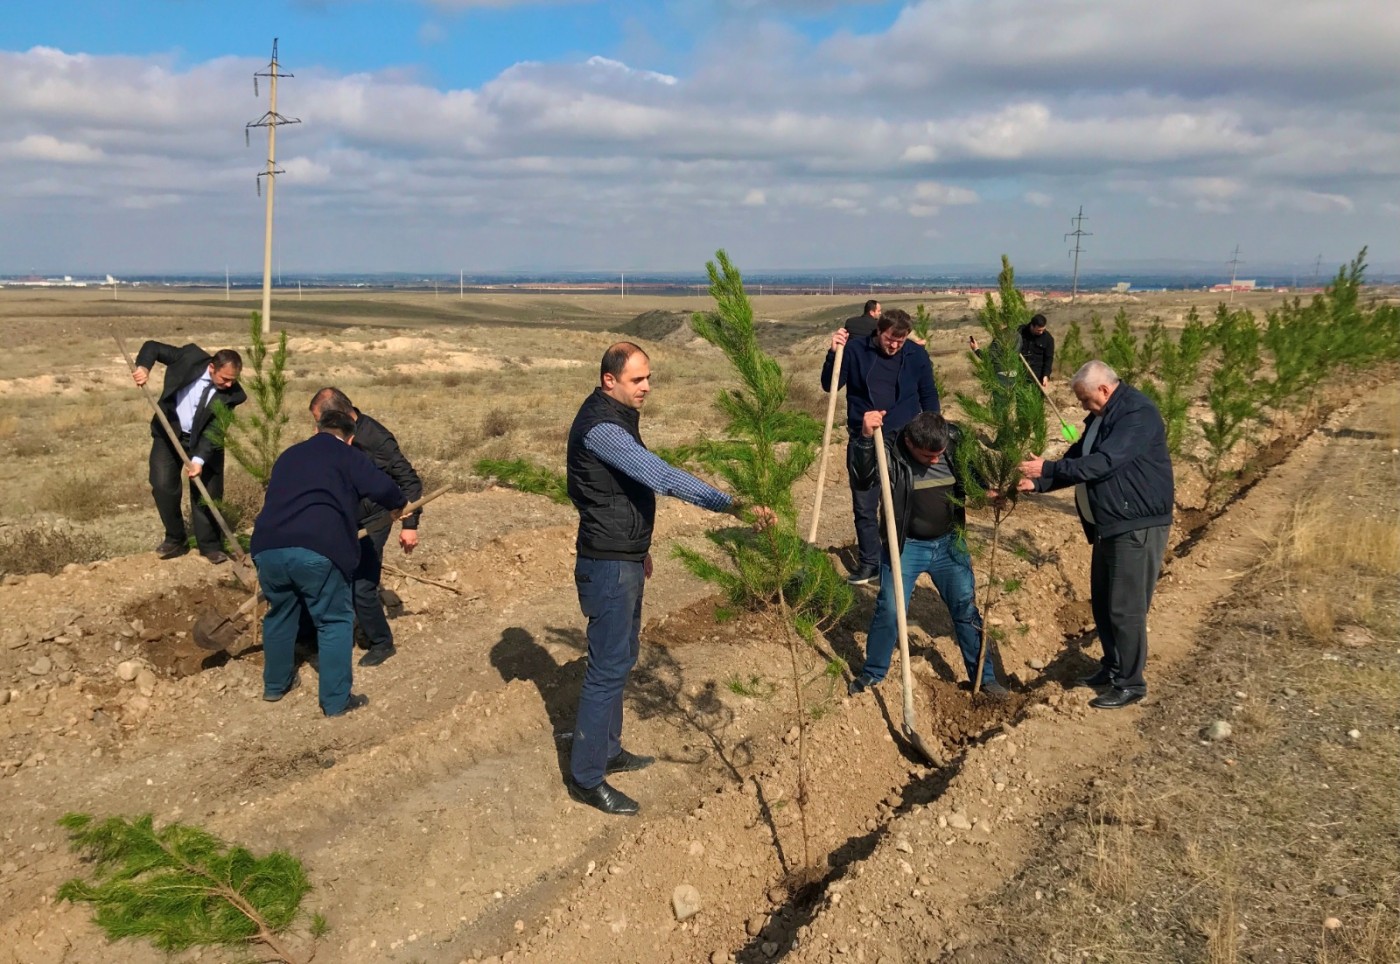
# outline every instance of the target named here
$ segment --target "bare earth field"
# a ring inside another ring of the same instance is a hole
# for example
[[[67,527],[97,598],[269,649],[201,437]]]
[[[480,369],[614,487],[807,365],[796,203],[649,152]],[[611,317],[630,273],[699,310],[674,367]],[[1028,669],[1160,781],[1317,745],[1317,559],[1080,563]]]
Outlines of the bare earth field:
[[[342,720],[322,719],[310,684],[275,705],[261,702],[261,653],[251,635],[231,656],[205,659],[187,635],[199,612],[240,602],[229,575],[193,555],[162,563],[149,551],[161,538],[145,479],[149,416],[111,337],[244,347],[250,303],[164,292],[46,292],[0,289],[0,734],[0,961],[143,963],[167,958],[144,943],[106,943],[86,907],[55,903],[56,887],[82,870],[55,821],[69,810],[189,821],[260,852],[282,847],[303,859],[315,888],[305,904],[330,922],[316,959],[329,962],[1060,961],[1397,961],[1400,654],[1394,550],[1400,476],[1400,387],[1392,369],[1338,387],[1321,423],[1268,425],[1244,493],[1216,515],[1184,513],[1153,609],[1149,701],[1118,713],[1095,713],[1073,679],[1092,668],[1086,546],[1068,493],[1024,503],[1011,516],[999,670],[1016,694],[1007,704],[974,702],[962,682],[946,612],[923,584],[909,614],[920,725],[951,752],[947,768],[924,767],[899,736],[898,673],[876,693],[848,700],[828,661],[859,662],[874,592],[806,656],[815,884],[786,886],[801,864],[783,644],[744,620],[716,624],[712,589],[686,573],[669,549],[702,546],[717,517],[670,500],[661,505],[642,656],[628,691],[626,744],[661,761],[616,783],[643,803],[639,819],[608,818],[567,799],[557,735],[570,731],[586,643],[572,583],[573,509],[494,486],[471,470],[480,457],[525,457],[561,469],[568,421],[596,379],[597,357],[621,332],[647,347],[657,374],[642,426],[649,445],[675,445],[717,428],[713,396],[730,382],[724,359],[675,322],[704,298],[313,293],[274,304],[290,345],[292,436],[301,437],[310,392],[333,383],[394,432],[429,484],[455,487],[425,512],[418,552],[388,560],[459,591],[386,576],[404,604],[394,621],[400,655],[355,677],[370,706]],[[826,400],[815,384],[828,332],[860,305],[820,296],[754,298],[765,342],[794,376],[794,400],[820,417]],[[1180,294],[1045,306],[1055,330],[1093,310],[1176,322],[1208,296]],[[820,539],[845,564],[853,538],[840,450],[827,483]],[[932,309],[939,330],[929,349],[958,349],[978,327],[965,297],[886,301]],[[945,400],[969,378],[957,353],[933,359]],[[257,490],[230,464],[230,496],[250,526]],[[670,898],[680,883],[698,888],[702,911],[678,924]],[[1200,509],[1199,472],[1178,467],[1180,507]],[[175,955],[188,962],[245,960],[241,951],[221,949]],[[1214,721],[1230,721],[1234,735],[1214,742],[1199,735]],[[1236,299],[1260,311],[1272,294]],[[305,926],[290,941],[310,952]]]

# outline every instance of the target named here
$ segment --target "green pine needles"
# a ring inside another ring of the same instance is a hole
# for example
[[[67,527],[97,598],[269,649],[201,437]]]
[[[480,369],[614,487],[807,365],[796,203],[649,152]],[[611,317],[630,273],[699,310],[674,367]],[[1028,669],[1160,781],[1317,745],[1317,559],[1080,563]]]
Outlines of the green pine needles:
[[[250,396],[251,412],[233,412],[220,402],[214,404],[215,422],[213,430],[217,441],[264,490],[269,483],[273,466],[282,449],[282,432],[289,420],[284,405],[287,382],[286,367],[288,355],[286,331],[280,332],[278,346],[269,359],[268,347],[262,335],[260,312],[253,312],[250,321],[250,346],[240,382]]]
[[[978,427],[980,439],[971,432],[963,433],[957,450],[953,454],[956,470],[964,482],[968,507],[991,507],[993,514],[993,530],[982,609],[984,622],[978,666],[973,681],[973,693],[979,692],[987,648],[987,635],[997,584],[996,565],[1001,525],[1016,505],[1021,462],[1044,451],[1048,441],[1044,396],[1018,359],[1018,331],[1030,318],[1023,294],[1014,285],[1014,270],[1004,254],[999,279],[1000,299],[989,294],[979,317],[990,338],[981,353],[969,353],[977,385],[974,393],[958,393],[957,398],[968,419]]]
[[[70,879],[58,889],[59,900],[92,903],[96,910],[96,922],[110,939],[147,938],[160,950],[174,952],[197,946],[231,946],[261,944],[284,964],[309,961],[314,954],[293,955],[280,935],[299,918],[301,901],[311,889],[300,861],[281,850],[260,858],[197,827],[172,822],[157,831],[149,814],[129,820],[116,816],[100,822],[88,814],[69,813],[58,822],[69,832],[71,847],[91,863],[92,880]],[[315,914],[311,928],[313,937],[320,937],[326,930],[324,919]]]
[[[477,475],[487,478],[493,478],[500,484],[529,493],[543,495],[559,505],[570,505],[566,477],[562,474],[524,459],[481,459],[476,462],[474,468]]]

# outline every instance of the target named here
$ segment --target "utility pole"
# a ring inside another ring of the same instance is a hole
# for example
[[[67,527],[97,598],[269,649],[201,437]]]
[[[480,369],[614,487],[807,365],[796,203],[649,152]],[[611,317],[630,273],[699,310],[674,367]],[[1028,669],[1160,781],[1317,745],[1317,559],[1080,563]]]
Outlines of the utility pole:
[[[226,264],[226,301],[231,300],[230,281],[228,266]]]
[[[245,125],[245,142],[249,139],[251,128],[266,127],[268,131],[268,154],[265,170],[259,173],[257,183],[260,191],[263,177],[267,177],[263,277],[262,326],[263,335],[271,332],[270,316],[271,312],[271,268],[275,180],[276,174],[284,173],[275,167],[275,132],[277,127],[286,124],[301,123],[298,118],[287,118],[277,113],[277,83],[279,77],[290,77],[295,75],[281,72],[278,57],[278,39],[274,38],[271,60],[266,71],[254,74],[255,97],[259,95],[257,77],[268,77],[270,91],[269,110],[258,120]]]
[[[621,298],[625,299],[625,272],[620,272],[620,286]]]
[[[1322,255],[1318,254],[1315,262],[1315,266],[1313,282],[1313,286],[1316,287],[1319,285],[1320,275],[1320,267],[1322,259]]]
[[[464,300],[464,269],[459,269],[459,300]]]
[[[1082,229],[1082,222],[1087,219],[1083,214],[1083,209],[1081,204],[1077,215],[1071,219],[1075,227],[1074,231],[1065,234],[1063,239],[1067,241],[1069,237],[1075,237],[1076,241],[1072,253],[1074,260],[1072,283],[1071,305],[1077,297],[1077,281],[1079,256],[1082,251],[1081,239],[1086,236],[1092,236],[1092,232],[1087,232]]]
[[[1230,287],[1230,295],[1229,302],[1233,303],[1237,273],[1237,267],[1239,263],[1243,263],[1238,257],[1240,250],[1238,242],[1234,249],[1231,261],[1229,263],[1232,269]]]

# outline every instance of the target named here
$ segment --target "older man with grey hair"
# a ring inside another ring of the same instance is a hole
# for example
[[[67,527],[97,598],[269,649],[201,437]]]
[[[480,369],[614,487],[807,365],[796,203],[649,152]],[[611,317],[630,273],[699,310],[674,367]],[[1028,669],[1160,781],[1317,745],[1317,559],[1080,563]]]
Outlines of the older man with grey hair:
[[[1083,685],[1106,688],[1090,705],[1100,709],[1117,709],[1141,700],[1146,695],[1147,615],[1165,551],[1174,506],[1174,482],[1162,417],[1153,403],[1139,391],[1122,382],[1112,368],[1100,360],[1087,362],[1073,377],[1072,388],[1088,416],[1081,438],[1058,461],[1034,458],[1021,464],[1021,492],[1044,492],[1074,485],[1078,511],[1086,535],[1092,544],[1091,581],[1092,610],[1103,651],[1100,670],[1080,681]]]

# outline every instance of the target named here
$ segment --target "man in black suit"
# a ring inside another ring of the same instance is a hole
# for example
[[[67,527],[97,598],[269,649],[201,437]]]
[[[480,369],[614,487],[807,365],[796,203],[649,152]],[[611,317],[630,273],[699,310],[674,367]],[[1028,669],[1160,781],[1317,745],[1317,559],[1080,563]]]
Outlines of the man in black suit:
[[[844,328],[849,332],[853,338],[867,337],[875,333],[882,314],[882,306],[878,300],[870,299],[864,305],[862,314],[848,319],[844,324]]]
[[[158,404],[177,433],[191,466],[186,473],[191,480],[199,476],[213,499],[221,498],[223,491],[224,450],[211,435],[216,400],[231,410],[248,398],[237,380],[243,364],[239,353],[228,348],[211,355],[193,343],[178,347],[152,340],[144,342],[137,356],[133,379],[138,386],[146,384],[153,364],[166,365],[164,383]],[[172,559],[187,552],[187,534],[181,504],[183,462],[156,417],[151,422],[150,482],[155,503],[163,525],[165,539],[155,550],[161,559]],[[190,484],[191,513],[198,548],[207,560],[216,565],[227,561],[220,532],[208,507],[202,504],[192,480]]]

